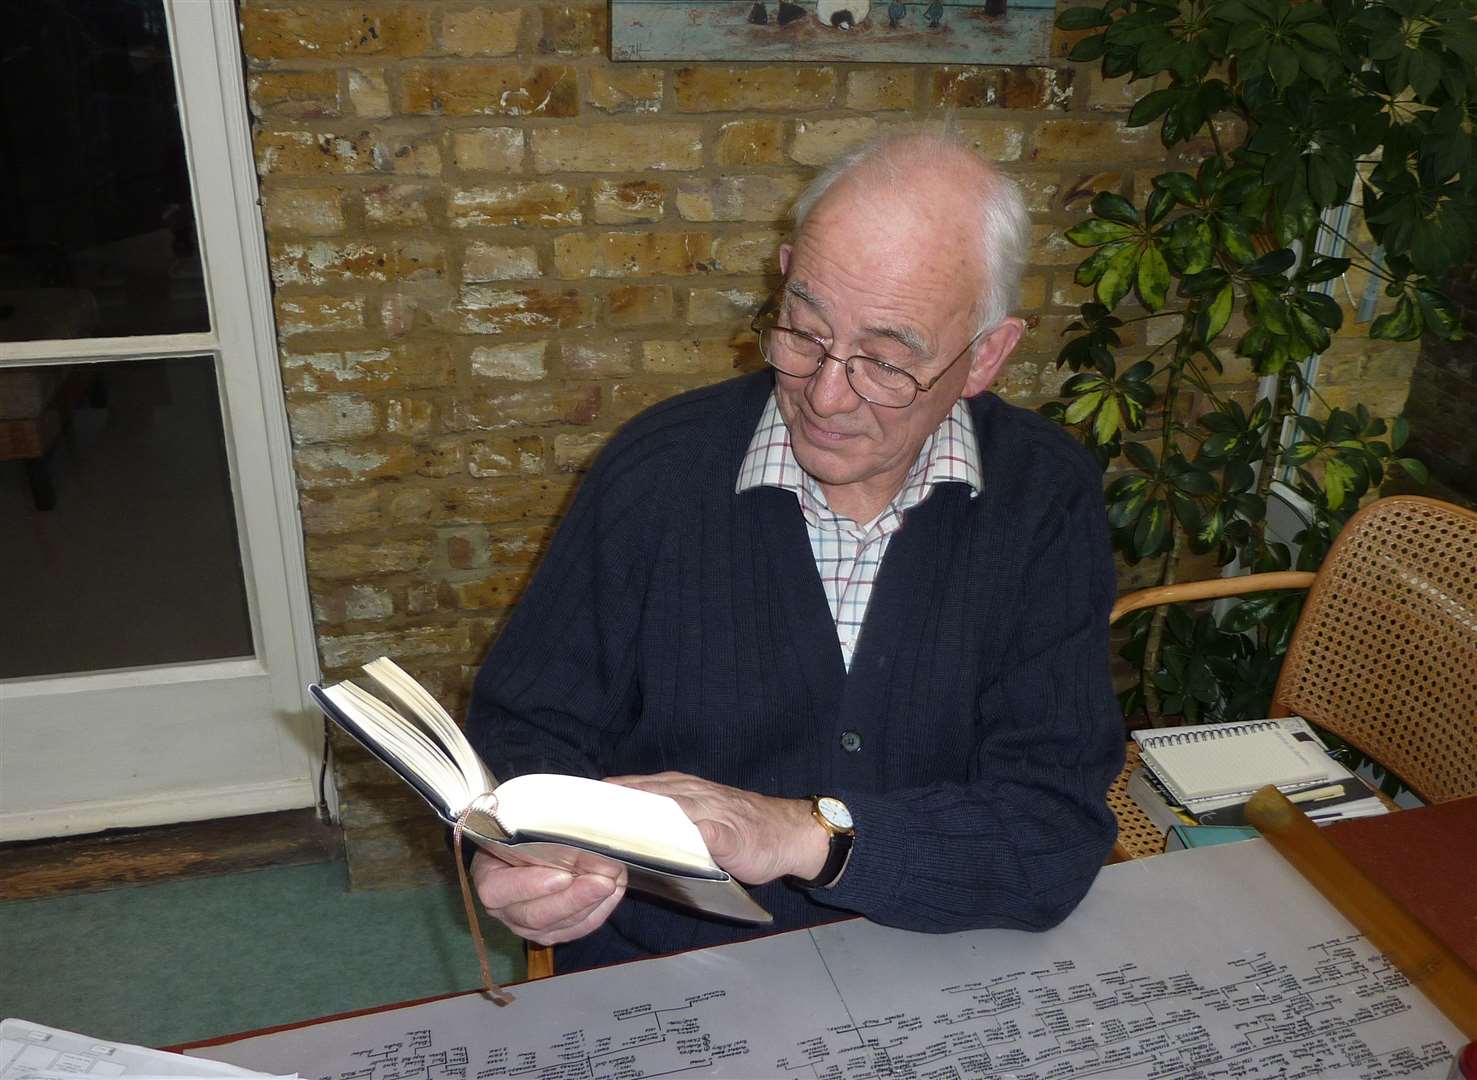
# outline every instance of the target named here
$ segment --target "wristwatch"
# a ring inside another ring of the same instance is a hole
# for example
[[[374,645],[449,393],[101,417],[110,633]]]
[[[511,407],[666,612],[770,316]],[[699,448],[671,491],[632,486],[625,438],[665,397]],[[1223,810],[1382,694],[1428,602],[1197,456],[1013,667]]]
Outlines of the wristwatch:
[[[822,888],[833,884],[845,866],[853,845],[855,834],[852,817],[846,805],[835,797],[813,795],[811,799],[813,817],[829,835],[829,854],[818,875],[810,880],[791,877],[793,883],[804,888]]]

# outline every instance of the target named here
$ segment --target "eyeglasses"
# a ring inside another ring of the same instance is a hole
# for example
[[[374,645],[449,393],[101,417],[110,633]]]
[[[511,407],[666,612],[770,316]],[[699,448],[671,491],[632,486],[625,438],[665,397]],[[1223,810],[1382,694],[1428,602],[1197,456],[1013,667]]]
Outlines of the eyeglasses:
[[[816,374],[827,359],[842,364],[850,387],[863,401],[889,408],[904,408],[912,404],[920,393],[927,392],[963,357],[968,353],[986,331],[981,329],[945,367],[925,383],[919,382],[912,374],[890,363],[863,355],[855,355],[845,358],[832,354],[823,340],[811,334],[779,324],[779,300],[782,293],[777,293],[767,301],[752,321],[751,328],[758,337],[761,355],[770,366],[793,377],[808,378]]]

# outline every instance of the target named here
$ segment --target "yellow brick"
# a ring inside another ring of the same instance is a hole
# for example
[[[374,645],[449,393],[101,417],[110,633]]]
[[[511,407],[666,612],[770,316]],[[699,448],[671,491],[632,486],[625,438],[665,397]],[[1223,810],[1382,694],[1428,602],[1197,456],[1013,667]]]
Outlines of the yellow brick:
[[[249,99],[254,116],[262,117],[268,114],[299,119],[339,116],[338,75],[334,70],[268,72],[255,74],[248,79]]]
[[[1000,90],[1000,104],[1009,109],[1054,110],[1066,110],[1071,107],[1076,69],[1071,67],[1060,68],[1019,66],[1003,68]]]
[[[550,6],[542,9],[543,30],[538,42],[538,50],[542,53],[551,53],[561,55],[585,55],[603,52],[608,35],[608,24],[605,4],[596,6]]]
[[[578,91],[574,68],[564,66],[535,66],[527,71],[519,67],[464,64],[410,64],[401,71],[398,101],[400,112],[410,114],[473,115],[564,117],[576,115],[578,108]]]
[[[1035,214],[1048,212],[1055,208],[1055,202],[1061,190],[1060,178],[1054,173],[1011,173],[1010,177],[1017,185],[1025,202],[1028,212]]]
[[[558,227],[581,224],[583,218],[578,206],[578,194],[574,188],[555,182],[524,182],[456,191],[452,193],[448,207],[448,218],[455,227],[516,226]]]
[[[441,171],[441,158],[435,135],[422,133],[418,134],[387,134],[374,141],[372,152],[376,170],[382,173],[421,176],[438,176]]]
[[[749,274],[778,272],[778,250],[787,235],[782,231],[764,230],[725,235],[716,238],[713,245],[714,269],[729,274]]]
[[[560,127],[535,129],[531,134],[534,169],[539,172],[575,171],[582,172],[669,170],[696,169],[702,164],[702,134],[700,125],[689,123],[646,123],[636,124],[603,124],[591,127]]]
[[[768,295],[768,290],[762,289],[728,288],[702,288],[689,290],[687,302],[687,322],[694,324],[707,324],[723,322],[735,322],[746,326]]]
[[[343,208],[344,193],[338,189],[326,188],[279,188],[270,191],[262,201],[266,228],[273,232],[289,232],[315,236],[332,235],[343,231],[345,223]]]
[[[1033,262],[1037,264],[1060,266],[1074,266],[1090,255],[1090,249],[1077,247],[1069,242],[1062,233],[1071,225],[1035,224],[1032,228],[1032,242],[1031,249]]]
[[[300,496],[301,517],[305,533],[311,534],[327,534],[357,531],[376,527],[381,524],[380,501],[380,489],[375,487],[331,489],[302,492]]]
[[[518,436],[514,437],[491,437],[470,441],[467,445],[467,464],[469,473],[476,477],[519,475],[537,475],[542,473],[544,460],[543,440],[536,436]]]
[[[278,332],[285,337],[305,332],[358,330],[364,327],[365,300],[361,297],[347,297],[324,295],[295,295],[279,293],[274,298]]]
[[[833,69],[797,66],[731,67],[705,65],[700,67],[684,67],[675,71],[674,84],[678,110],[684,112],[800,111],[827,107],[834,103],[838,80]]]
[[[287,392],[363,391],[437,387],[451,384],[453,370],[450,356],[444,345],[405,344],[373,349],[335,351],[331,350],[302,353],[284,352],[281,357],[284,387]]]
[[[1021,284],[1021,291],[1020,308],[1024,311],[1030,311],[1040,307],[1044,304],[1046,296],[1046,276],[1041,274],[1028,274],[1023,276]]]
[[[544,358],[548,343],[541,341],[475,347],[470,354],[470,370],[473,378],[530,382],[542,379],[546,373]]]
[[[1062,193],[1056,205],[1060,209],[1086,214],[1093,198],[1099,193],[1105,191],[1123,193],[1127,177],[1123,172],[1086,172],[1067,175],[1072,176],[1071,182],[1063,185]],[[1156,174],[1164,170],[1152,170]]]
[[[1021,157],[1024,144],[1024,129],[1017,121],[962,121],[959,126],[962,135],[969,147],[987,161],[994,162],[1014,161]]]
[[[538,277],[538,259],[536,250],[528,246],[494,245],[474,242],[468,244],[463,261],[462,279],[466,282],[480,282],[532,278]]]
[[[731,121],[720,128],[715,151],[716,162],[720,165],[769,165],[783,163],[784,122],[771,119]]]
[[[1053,119],[1043,122],[1037,130],[1029,156],[1032,161],[1056,161],[1113,162],[1158,157],[1163,150],[1153,127],[1129,128],[1119,122],[1108,120]]]
[[[355,69],[348,72],[349,99],[353,112],[360,117],[387,117],[392,112],[387,81],[383,71],[360,70]]]
[[[682,381],[664,380],[619,383],[613,386],[609,419],[615,422],[623,422],[652,406],[679,394],[726,376],[718,375],[708,375],[701,377],[692,377]]]
[[[854,69],[848,74],[846,104],[849,109],[862,112],[911,109],[915,103],[914,69],[910,67],[894,68],[869,67],[865,69]]]
[[[464,170],[509,173],[519,172],[522,168],[525,140],[521,129],[510,127],[461,129],[450,134],[451,157],[457,167]]]
[[[557,273],[564,278],[644,276],[661,275],[681,276],[708,271],[712,240],[710,234],[691,232],[609,232],[598,234],[570,234],[557,237],[554,243],[554,260]]]
[[[599,416],[601,405],[600,387],[596,385],[565,385],[545,383],[516,389],[484,389],[472,400],[457,399],[451,403],[445,423],[449,430],[492,430],[529,425],[558,424],[587,425]]]
[[[660,68],[634,68],[624,65],[610,65],[590,69],[588,102],[603,112],[612,113],[632,112],[643,113],[658,111],[662,101],[665,74]]]
[[[1000,98],[1000,84],[1001,72],[999,68],[974,66],[962,67],[949,66],[937,69],[932,73],[929,85],[929,101],[933,108],[977,108],[998,105]]]
[[[808,121],[797,121],[789,155],[797,163],[807,165],[826,165],[847,149],[875,134],[878,122],[870,118],[846,118]]]
[[[415,471],[416,457],[411,447],[402,443],[388,444],[330,444],[303,446],[294,451],[294,461],[299,482],[304,488],[316,488],[410,475]],[[316,570],[310,557],[309,570]]]
[[[591,186],[591,202],[594,221],[604,224],[626,224],[659,221],[664,215],[666,191],[662,184],[653,181],[639,180],[620,182],[599,179]]]
[[[383,403],[385,430],[388,434],[411,437],[419,437],[429,434],[434,426],[435,407],[433,401],[424,398],[400,397],[385,399]]]
[[[448,328],[467,333],[492,334],[574,328],[590,324],[590,305],[587,298],[574,291],[560,292],[548,289],[502,289],[490,286],[469,285],[462,288],[456,305],[441,318]]]
[[[444,437],[421,442],[415,446],[416,457],[415,472],[417,476],[435,479],[442,479],[462,473],[465,467],[465,445],[459,438]]]
[[[633,343],[614,341],[604,338],[594,342],[565,342],[561,348],[561,362],[565,372],[578,378],[601,378],[616,375],[630,374],[635,368],[635,349]]]
[[[562,433],[554,437],[554,463],[556,468],[563,472],[579,472],[588,468],[610,437],[604,433]]]
[[[321,241],[308,243],[269,243],[272,278],[277,287],[289,285],[320,285],[327,282],[385,282],[396,276],[395,255],[391,248],[356,240],[335,244]]]
[[[643,367],[649,372],[666,375],[688,373],[731,373],[735,370],[740,354],[729,339],[693,339],[676,341],[649,341],[643,343]]]
[[[430,44],[429,11],[425,5],[411,4],[371,11],[360,6],[330,7],[319,4],[267,5],[246,5],[241,12],[243,51],[249,60],[316,59],[340,59],[364,56],[400,57],[422,55]]]
[[[784,218],[803,185],[803,178],[797,175],[766,175],[762,174],[712,179],[686,179],[679,184],[676,201],[677,209],[684,219],[694,221],[776,221]]]
[[[527,572],[506,570],[469,582],[454,583],[452,587],[458,607],[464,609],[481,609],[509,607],[516,602],[526,584]]]
[[[442,49],[450,54],[463,57],[511,55],[517,51],[523,11],[516,8],[502,11],[481,9],[448,12],[444,15],[438,39]]]
[[[605,298],[606,322],[613,327],[637,326],[668,321],[673,317],[674,303],[671,287],[666,285],[642,286],[638,284],[613,288]]]
[[[316,539],[309,542],[306,553],[308,569],[315,576],[331,579],[352,579],[375,574],[411,571],[424,568],[428,564],[432,549],[432,541],[428,536],[402,539],[384,539],[372,544],[354,543]]]
[[[414,185],[383,185],[365,189],[364,194],[365,219],[369,224],[407,227],[427,224],[431,219],[433,206],[439,202],[441,189]]]
[[[374,170],[370,141],[367,134],[352,136],[300,131],[272,131],[259,129],[254,137],[258,171],[264,175],[307,176],[369,173]]]
[[[293,443],[298,444],[333,442],[337,443],[367,437],[377,433],[380,427],[380,418],[375,403],[359,396],[348,394],[338,394],[289,400],[287,408]]]
[[[1088,108],[1094,111],[1127,111],[1142,97],[1155,89],[1155,79],[1132,80],[1122,77],[1108,79],[1104,77],[1096,66],[1084,70]]]

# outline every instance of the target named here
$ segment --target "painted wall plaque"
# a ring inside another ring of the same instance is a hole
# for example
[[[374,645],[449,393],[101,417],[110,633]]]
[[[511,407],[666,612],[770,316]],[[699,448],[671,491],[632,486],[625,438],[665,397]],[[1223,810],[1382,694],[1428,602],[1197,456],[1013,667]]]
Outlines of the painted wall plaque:
[[[616,61],[717,60],[819,62],[954,63],[1012,65],[1040,63],[1048,58],[1055,0],[983,0],[979,3],[936,0],[611,0],[611,56]]]

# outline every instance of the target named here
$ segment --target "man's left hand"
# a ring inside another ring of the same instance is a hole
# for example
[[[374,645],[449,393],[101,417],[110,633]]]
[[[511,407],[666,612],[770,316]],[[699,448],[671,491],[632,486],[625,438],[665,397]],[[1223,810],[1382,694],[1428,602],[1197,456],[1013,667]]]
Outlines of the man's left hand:
[[[658,774],[608,777],[608,781],[673,798],[698,828],[716,863],[745,884],[763,884],[788,874],[809,880],[820,873],[828,854],[829,837],[813,816],[810,800],[776,798],[714,783],[685,773],[665,772]]]

